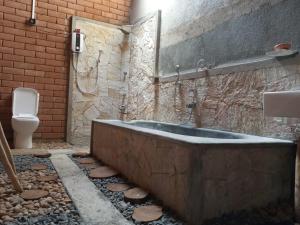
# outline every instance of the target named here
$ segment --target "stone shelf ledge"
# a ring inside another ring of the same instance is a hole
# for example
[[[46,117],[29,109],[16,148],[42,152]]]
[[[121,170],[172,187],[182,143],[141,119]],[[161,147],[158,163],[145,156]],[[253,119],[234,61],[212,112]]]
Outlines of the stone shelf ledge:
[[[216,67],[210,69],[200,70],[196,73],[196,69],[182,71],[179,76],[179,80],[187,80],[203,78],[203,77],[210,76],[233,73],[249,71],[274,66],[278,66],[282,64],[283,60],[280,60],[273,57],[267,56],[263,56],[259,57],[236,61],[220,65]],[[172,73],[168,74],[160,74],[159,78],[159,82],[162,83],[175,82],[178,78],[177,73]],[[292,58],[288,58],[292,61],[294,60],[298,60],[300,59],[299,55]],[[283,61],[286,62],[286,60]]]

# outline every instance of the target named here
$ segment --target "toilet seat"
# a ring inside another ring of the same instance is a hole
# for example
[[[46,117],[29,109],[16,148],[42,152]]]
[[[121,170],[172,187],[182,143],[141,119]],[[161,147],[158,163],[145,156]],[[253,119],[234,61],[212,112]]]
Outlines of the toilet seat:
[[[11,117],[16,118],[29,118],[27,119],[32,118],[34,118],[32,119],[37,118],[39,118],[35,115],[29,114],[17,114],[19,115],[14,115]]]
[[[39,121],[39,118],[37,116],[31,115],[23,116],[17,115],[19,116],[12,116],[12,120],[21,121]]]
[[[13,116],[26,115],[32,115],[36,116],[38,112],[39,97],[39,93],[35,90],[30,88],[16,88],[13,93],[13,101],[12,108]]]
[[[23,114],[21,113],[17,115],[14,117],[27,118],[34,118],[37,116],[30,114]]]

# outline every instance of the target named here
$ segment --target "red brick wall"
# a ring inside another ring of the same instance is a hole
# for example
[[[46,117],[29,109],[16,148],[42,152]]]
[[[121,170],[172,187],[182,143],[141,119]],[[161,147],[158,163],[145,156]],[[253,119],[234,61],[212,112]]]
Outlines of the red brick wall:
[[[11,94],[14,88],[19,87],[29,87],[37,89],[40,94],[40,104],[39,111],[40,125],[35,135],[36,138],[49,139],[53,138],[63,139],[65,136],[68,84],[69,58],[70,51],[69,49],[71,16],[75,15],[78,16],[118,25],[128,24],[128,13],[131,0],[37,0],[36,14],[37,22],[37,26],[29,26],[24,23],[30,18],[31,12],[31,0],[0,0],[0,119],[4,127],[7,136],[12,138],[11,119]]]

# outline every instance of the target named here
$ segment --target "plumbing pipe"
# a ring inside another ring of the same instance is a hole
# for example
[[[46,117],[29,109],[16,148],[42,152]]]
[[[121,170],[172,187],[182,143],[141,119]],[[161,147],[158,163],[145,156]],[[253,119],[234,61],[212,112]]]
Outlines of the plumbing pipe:
[[[32,13],[31,18],[34,19],[35,19],[35,10],[36,0],[32,0]]]
[[[297,142],[296,158],[295,167],[295,184],[294,201],[295,219],[298,224],[300,221],[300,137]]]
[[[28,22],[30,26],[31,25],[35,25],[36,23],[35,14],[36,0],[32,0],[32,8],[31,17]]]

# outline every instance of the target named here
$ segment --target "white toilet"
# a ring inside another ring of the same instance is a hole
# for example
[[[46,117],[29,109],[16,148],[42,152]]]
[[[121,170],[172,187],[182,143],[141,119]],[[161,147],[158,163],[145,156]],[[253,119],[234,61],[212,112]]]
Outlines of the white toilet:
[[[13,93],[13,99],[12,110],[13,114],[12,119],[12,127],[14,131],[14,148],[32,148],[32,138],[33,132],[37,129],[39,124],[39,120],[37,116],[38,111],[39,99],[39,94],[36,90],[29,88],[16,88]]]

